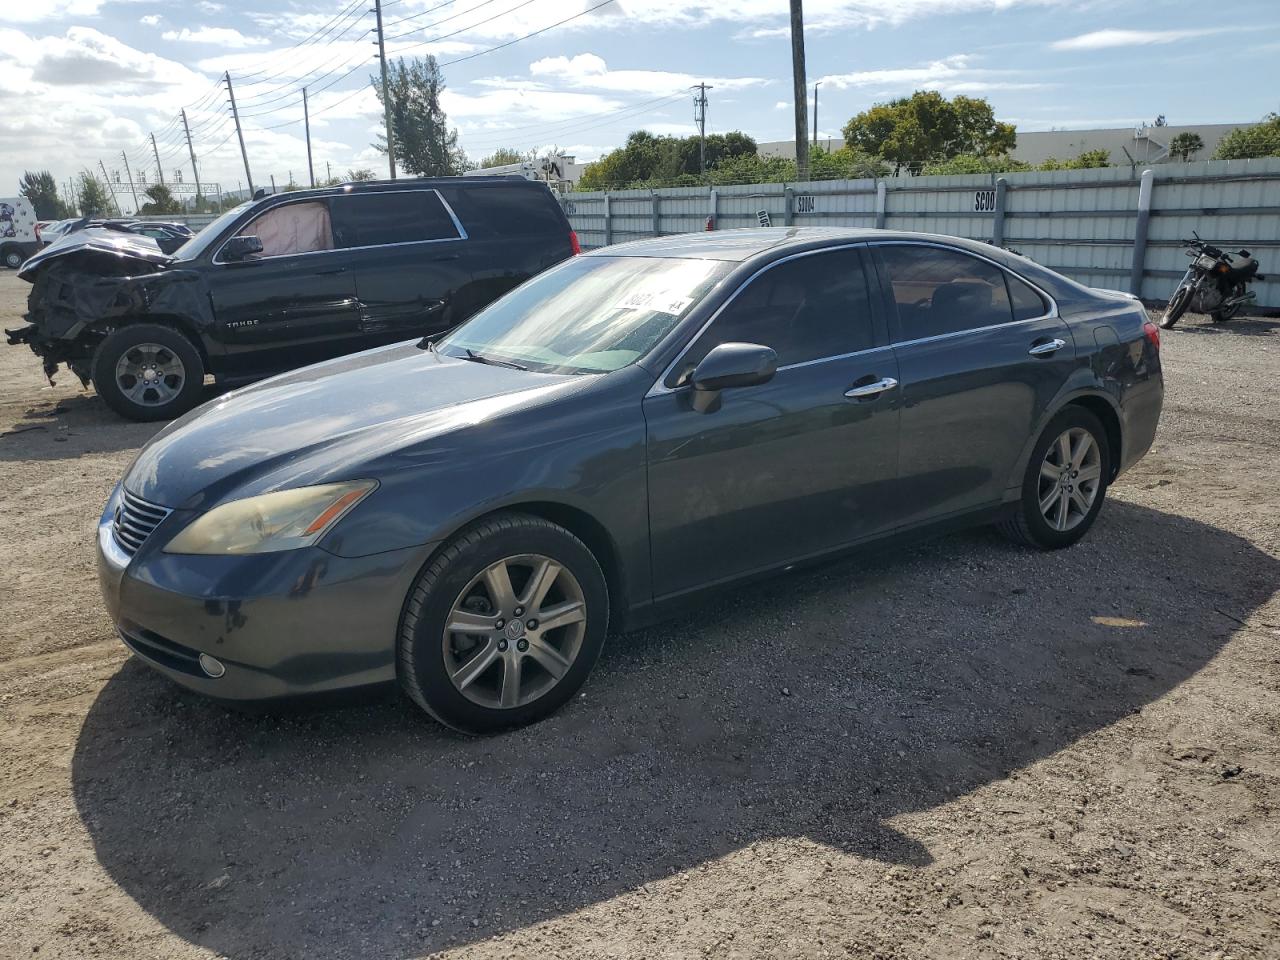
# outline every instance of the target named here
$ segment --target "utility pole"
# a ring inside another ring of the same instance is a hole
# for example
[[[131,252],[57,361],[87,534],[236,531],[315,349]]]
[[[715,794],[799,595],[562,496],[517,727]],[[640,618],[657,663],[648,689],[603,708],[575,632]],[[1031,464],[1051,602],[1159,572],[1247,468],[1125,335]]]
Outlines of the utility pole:
[[[181,109],[181,116],[188,147],[196,189],[196,202],[198,211],[198,205],[202,192],[197,164],[185,109]]]
[[[387,151],[390,175],[391,180],[396,180],[396,164],[389,93],[387,66],[385,51],[382,11],[382,0],[374,0],[376,20],[377,43],[381,69],[381,82],[387,145]]]
[[[160,185],[164,185],[164,178],[155,138],[154,133],[150,133],[150,137],[153,148],[153,154],[155,158],[157,166],[157,178]]]
[[[315,179],[312,158],[312,153],[309,122],[309,112],[307,94],[307,89],[304,85],[302,89],[302,100],[304,111],[304,126],[307,152],[310,187],[315,188]]]
[[[809,163],[807,111],[807,89],[804,44],[804,36],[802,0],[790,0],[790,25],[793,66],[793,93],[795,116],[795,142],[797,169],[797,180],[802,182],[807,180],[809,175]]]
[[[273,196],[277,193],[276,183],[274,178],[274,174],[270,174],[270,180],[272,189],[271,192]]]
[[[246,179],[249,185],[249,194],[251,199],[254,192],[253,182],[246,150],[241,126],[229,71],[225,71],[224,76],[228,91],[231,108],[241,151],[246,175]]]
[[[331,168],[330,167],[330,161],[325,161],[326,169],[326,183],[332,180]]]
[[[104,178],[104,182],[108,191],[117,215],[121,217],[122,213],[111,182],[104,164],[100,158],[99,165]]]
[[[813,144],[816,148],[818,141],[818,89],[822,81],[820,80],[814,83],[813,108]]]
[[[140,208],[136,191],[136,187],[128,163],[127,155],[122,150],[122,158],[125,169],[126,175],[129,181],[134,202],[134,213],[136,214]]]
[[[708,86],[703,82],[691,88],[700,91],[694,99],[695,110],[694,117],[699,129],[700,149],[700,174],[705,177],[705,133],[707,100],[706,91],[713,88]]]

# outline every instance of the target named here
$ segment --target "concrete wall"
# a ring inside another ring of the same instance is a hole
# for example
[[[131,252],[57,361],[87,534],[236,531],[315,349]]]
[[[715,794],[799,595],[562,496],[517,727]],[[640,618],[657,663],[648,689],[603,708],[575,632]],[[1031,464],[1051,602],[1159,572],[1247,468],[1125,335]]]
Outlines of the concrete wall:
[[[1268,280],[1256,286],[1259,304],[1280,309],[1280,158],[1153,165],[1149,224],[1143,234],[1138,208],[1143,167],[1013,174],[827,181],[804,184],[772,184],[567,194],[561,199],[585,249],[646,237],[703,230],[710,214],[717,229],[757,226],[759,211],[766,211],[773,225],[873,227],[929,232],[1000,242],[1087,285],[1129,290],[1151,300],[1166,300],[1187,265],[1180,240],[1197,229],[1201,236],[1232,252],[1242,247],[1252,250]],[[1134,283],[1135,243],[1144,248]]]

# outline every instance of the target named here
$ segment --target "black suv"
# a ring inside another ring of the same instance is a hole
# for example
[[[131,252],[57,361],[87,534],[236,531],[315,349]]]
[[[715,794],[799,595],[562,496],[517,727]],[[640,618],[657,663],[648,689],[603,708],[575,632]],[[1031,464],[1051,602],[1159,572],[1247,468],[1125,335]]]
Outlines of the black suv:
[[[206,373],[225,384],[241,383],[339,355],[448,330],[524,280],[578,252],[578,242],[560,205],[545,184],[514,177],[463,177],[356,183],[270,196],[226,212],[170,256],[149,239],[117,230],[90,228],[64,238],[29,259],[18,275],[33,283],[24,327],[5,331],[11,344],[27,343],[42,360],[49,378],[63,362],[118,413],[135,420],[171,419],[199,401]]]

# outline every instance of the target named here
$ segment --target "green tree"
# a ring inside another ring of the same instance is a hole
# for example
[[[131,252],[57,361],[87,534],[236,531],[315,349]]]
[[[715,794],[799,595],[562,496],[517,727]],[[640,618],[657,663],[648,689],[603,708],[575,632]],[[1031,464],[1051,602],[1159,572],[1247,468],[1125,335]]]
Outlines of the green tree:
[[[68,218],[72,213],[59,195],[57,185],[51,173],[47,170],[37,172],[25,171],[20,180],[19,193],[30,202],[37,218],[41,220],[58,220]]]
[[[658,183],[695,185],[701,183],[700,158],[701,146],[698,137],[657,136],[641,129],[630,134],[625,145],[612,151],[588,166],[579,184],[579,190],[617,189]],[[756,157],[756,142],[747,135],[736,131],[724,134],[714,134],[706,138],[705,147],[707,178],[716,183],[714,170],[727,163],[737,163],[735,170],[748,168]]]
[[[83,217],[100,217],[108,214],[112,203],[111,199],[103,185],[95,178],[91,177],[88,173],[80,173],[78,185],[80,212]]]
[[[355,168],[347,170],[344,182],[367,182],[376,180],[377,176],[373,170],[366,168]]]
[[[515,148],[505,147],[500,147],[491,154],[478,161],[477,168],[484,169],[527,161],[535,159],[535,151],[521,151]]]
[[[1103,168],[1111,166],[1110,153],[1105,147],[1093,150],[1083,152],[1076,157],[1065,161],[1054,157],[1050,157],[1040,164],[1036,169],[1046,171],[1080,169]]]
[[[1187,162],[1192,155],[1204,149],[1203,139],[1196,133],[1188,131],[1175,135],[1168,144],[1168,151],[1170,155],[1179,157],[1183,162]]]
[[[1025,172],[1033,169],[1031,164],[1014,159],[1007,154],[989,157],[981,157],[967,154],[957,156],[946,160],[926,165],[920,172],[924,175],[996,174],[1014,172]]]
[[[418,176],[451,176],[465,171],[469,166],[465,153],[458,146],[456,129],[450,128],[439,98],[445,87],[443,75],[433,55],[405,61],[402,57],[388,66],[388,94],[397,165],[403,169]],[[373,146],[381,152],[387,153],[386,135],[380,134]],[[384,102],[380,80],[370,77],[380,104]]]
[[[876,105],[850,119],[842,129],[846,144],[899,166],[915,169],[966,154],[983,157],[1007,154],[1016,144],[1016,129],[1010,124],[998,122],[989,103],[984,99],[959,95],[949,100],[937,91],[917,91],[911,96]]]
[[[1220,142],[1212,159],[1246,159],[1275,156],[1280,156],[1280,114],[1270,112],[1259,124],[1249,128],[1237,128],[1226,135]]]
[[[173,196],[168,187],[162,184],[155,184],[145,191],[148,201],[139,208],[138,213],[142,215],[154,215],[174,214],[182,212],[182,206]]]

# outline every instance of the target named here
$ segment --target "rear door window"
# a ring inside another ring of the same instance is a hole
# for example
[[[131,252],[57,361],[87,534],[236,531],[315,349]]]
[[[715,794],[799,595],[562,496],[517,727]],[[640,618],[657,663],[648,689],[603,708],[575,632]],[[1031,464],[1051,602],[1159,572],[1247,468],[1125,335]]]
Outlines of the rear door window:
[[[334,235],[339,246],[346,248],[452,239],[457,239],[459,234],[448,212],[434,191],[413,190],[376,193],[355,193],[332,198]]]
[[[886,244],[877,248],[887,272],[897,310],[899,342],[950,334],[1013,321],[1014,316],[1004,271],[988,262],[958,251],[922,245]]]
[[[565,236],[569,229],[557,201],[545,186],[538,184],[523,185],[495,183],[477,184],[448,188],[450,202],[469,234],[478,238],[490,238],[500,236]]]

